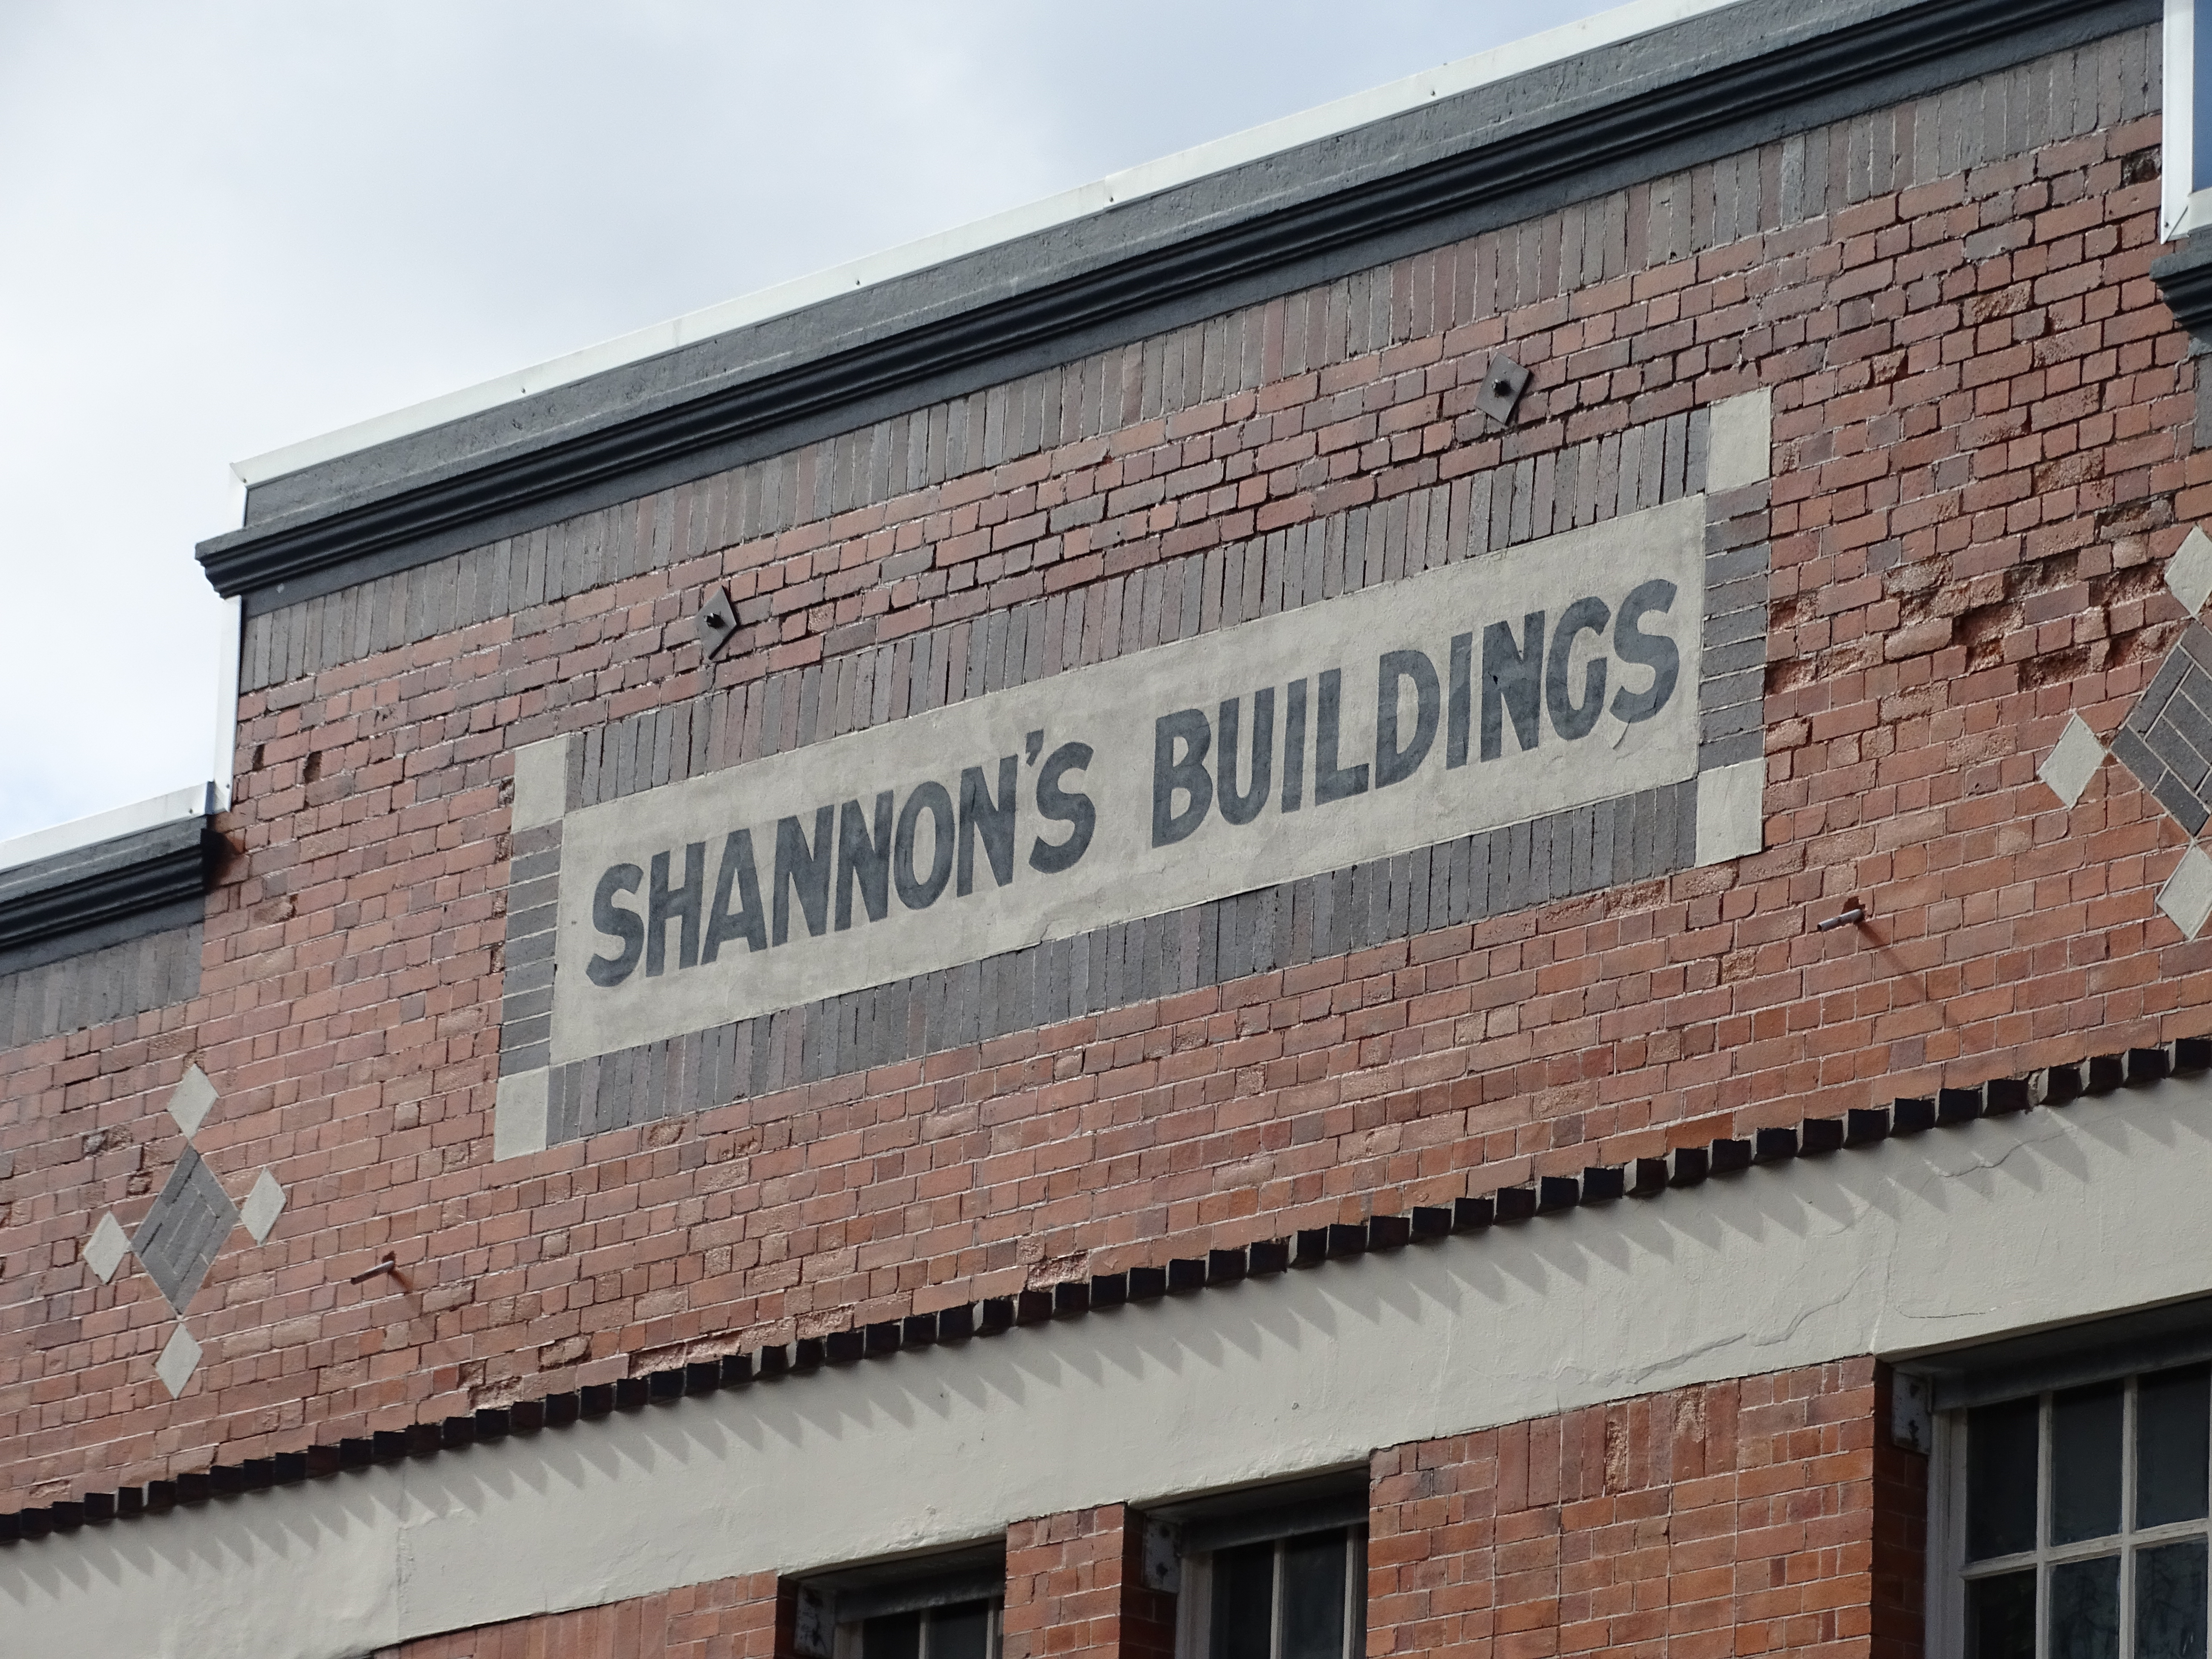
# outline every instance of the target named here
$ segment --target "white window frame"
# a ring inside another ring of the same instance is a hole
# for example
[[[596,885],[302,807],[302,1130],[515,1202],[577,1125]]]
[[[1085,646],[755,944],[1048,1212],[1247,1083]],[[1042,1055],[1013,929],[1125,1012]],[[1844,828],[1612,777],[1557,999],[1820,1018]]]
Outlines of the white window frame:
[[[1961,1409],[1937,1414],[1931,1456],[1929,1531],[1932,1553],[1927,1589],[1928,1650],[1933,1659],[1967,1659],[1966,1593],[1971,1581],[2034,1567],[2037,1572],[2036,1659],[2048,1659],[2048,1630],[2041,1612],[2047,1605],[2051,1568],[2068,1561],[2119,1555],[2119,1645],[2123,1659],[2132,1651],[2136,1552],[2166,1543],[2204,1538],[2212,1552],[2212,1516],[2139,1529],[2135,1524],[2137,1384],[2140,1376],[2168,1367],[2150,1363],[2104,1379],[2124,1382],[2121,1532],[2077,1544],[2050,1545],[2043,1538],[2052,1498],[2051,1395],[2079,1382],[2033,1391],[2039,1403],[2037,1526],[2033,1547],[2016,1554],[1971,1563],[1967,1561],[1967,1411]]]
[[[2165,0],[2163,44],[2160,239],[2171,240],[2212,222],[2212,179],[2199,180],[2194,177],[2197,11],[2197,0]]]

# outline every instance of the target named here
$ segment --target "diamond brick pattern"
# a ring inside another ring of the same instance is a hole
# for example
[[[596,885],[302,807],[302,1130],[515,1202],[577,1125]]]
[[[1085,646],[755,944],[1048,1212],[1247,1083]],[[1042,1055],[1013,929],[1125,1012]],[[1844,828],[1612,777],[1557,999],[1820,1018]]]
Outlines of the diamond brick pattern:
[[[239,1221],[239,1214],[216,1176],[195,1151],[188,1147],[133,1237],[132,1249],[173,1310],[181,1314],[204,1279],[224,1239]]]
[[[2201,623],[2191,623],[2113,738],[2112,751],[2192,837],[2198,834],[2212,814],[2212,632]]]

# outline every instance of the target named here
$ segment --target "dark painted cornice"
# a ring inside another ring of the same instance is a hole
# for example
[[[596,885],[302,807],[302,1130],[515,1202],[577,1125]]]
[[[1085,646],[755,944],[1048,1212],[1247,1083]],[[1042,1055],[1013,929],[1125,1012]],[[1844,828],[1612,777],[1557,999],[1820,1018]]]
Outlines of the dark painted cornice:
[[[2177,320],[2197,339],[2212,343],[2212,234],[2200,232],[2191,234],[2180,248],[2154,261],[2150,272]]]
[[[576,1425],[713,1393],[794,1379],[926,1346],[952,1346],[1054,1322],[1468,1236],[1584,1210],[1598,1211],[1623,1200],[1650,1200],[1753,1170],[1871,1147],[1890,1139],[2160,1083],[2212,1070],[2212,1037],[2190,1037],[1913,1097],[1675,1149],[1671,1153],[1454,1199],[1452,1203],[1298,1231],[1296,1235],[1126,1270],[750,1351],[740,1352],[500,1407],[283,1452],[0,1515],[0,1546],[197,1506],[207,1501]]]
[[[96,935],[100,944],[112,942],[118,924],[203,896],[223,844],[202,817],[189,817],[0,871],[0,963],[14,963],[32,951],[79,935]]]
[[[211,584],[258,611],[330,591],[986,385],[1417,250],[2159,18],[2156,0],[1743,0],[1739,4],[1304,145],[1061,225],[256,486],[245,528],[202,542],[198,553]]]

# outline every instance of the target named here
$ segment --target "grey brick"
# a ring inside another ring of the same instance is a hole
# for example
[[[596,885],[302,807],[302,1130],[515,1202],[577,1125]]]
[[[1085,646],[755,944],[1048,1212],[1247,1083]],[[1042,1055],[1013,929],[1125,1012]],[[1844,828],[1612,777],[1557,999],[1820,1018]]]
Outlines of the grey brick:
[[[131,1249],[175,1312],[181,1316],[204,1281],[222,1245],[240,1218],[218,1179],[194,1149],[188,1146],[148,1212],[131,1237]]]
[[[2178,689],[2191,664],[2190,657],[2180,650],[2171,652],[2123,722],[2123,727],[2141,733],[2147,732],[2162,711],[2168,698]]]

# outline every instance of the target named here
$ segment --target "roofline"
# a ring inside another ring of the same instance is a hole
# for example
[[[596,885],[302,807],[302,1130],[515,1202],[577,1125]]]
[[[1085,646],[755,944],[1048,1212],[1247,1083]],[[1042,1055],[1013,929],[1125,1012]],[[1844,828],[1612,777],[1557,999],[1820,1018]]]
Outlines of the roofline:
[[[1601,13],[1129,168],[1087,184],[947,230],[684,314],[555,358],[233,463],[230,471],[246,488],[731,331],[1040,232],[1453,95],[1730,5],[1741,0],[1630,0]]]
[[[0,842],[0,873],[123,837],[188,820],[201,821],[223,807],[217,785],[213,781],[169,792],[140,801]]]
[[[249,617],[488,545],[1358,273],[2136,27],[2157,27],[2162,0],[1739,0],[1399,111],[959,255],[269,479],[249,489],[246,526],[200,543],[197,556],[219,592],[242,596]]]

